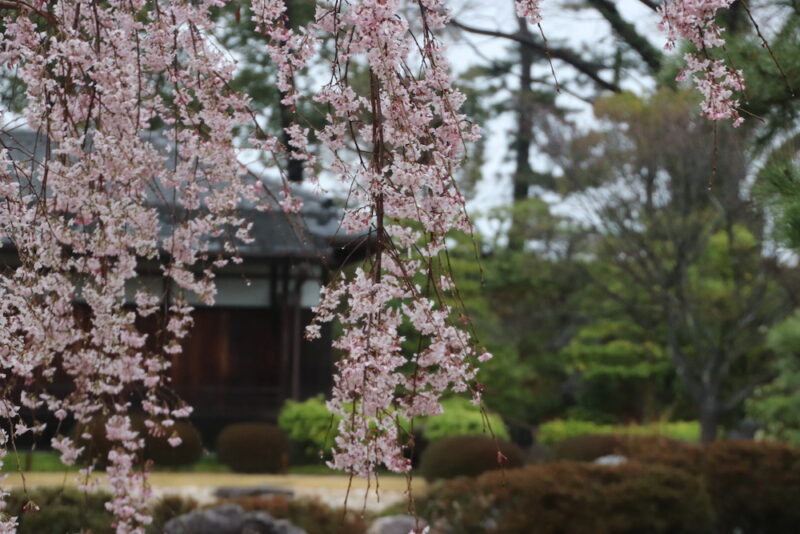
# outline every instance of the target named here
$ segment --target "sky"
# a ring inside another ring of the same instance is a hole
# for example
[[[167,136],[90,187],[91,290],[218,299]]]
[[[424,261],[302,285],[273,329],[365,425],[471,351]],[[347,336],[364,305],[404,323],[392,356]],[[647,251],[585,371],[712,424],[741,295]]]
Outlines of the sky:
[[[509,113],[498,117],[487,124],[481,124],[487,143],[487,160],[483,170],[484,180],[477,186],[475,196],[467,205],[478,229],[485,234],[493,234],[503,229],[492,226],[489,220],[481,215],[496,207],[509,205],[511,198],[511,175],[513,171],[512,154],[509,150],[514,119]],[[542,29],[549,42],[565,44],[575,49],[604,50],[613,53],[614,37],[607,22],[594,10],[574,10],[561,7],[563,3],[552,0],[544,0]],[[446,36],[453,69],[457,74],[476,64],[485,64],[488,60],[508,57],[513,52],[507,40],[471,34],[450,34]],[[517,27],[512,0],[501,0],[490,2],[479,0],[457,0],[452,2],[454,18],[472,26],[514,33]],[[619,0],[616,5],[624,17],[635,25],[641,34],[646,35],[657,48],[663,47],[665,35],[657,28],[658,16],[637,0]],[[563,93],[558,98],[559,104],[576,110],[572,117],[581,128],[590,128],[594,123],[591,106],[584,101]],[[653,87],[653,80],[631,74],[622,81],[623,87],[637,93],[645,92]],[[535,170],[548,171],[546,158],[533,152],[531,164]],[[574,212],[574,208],[552,196],[546,199],[554,204],[554,211]],[[542,65],[534,68],[534,76],[551,77],[548,65]],[[569,70],[564,64],[555,61],[556,76]]]

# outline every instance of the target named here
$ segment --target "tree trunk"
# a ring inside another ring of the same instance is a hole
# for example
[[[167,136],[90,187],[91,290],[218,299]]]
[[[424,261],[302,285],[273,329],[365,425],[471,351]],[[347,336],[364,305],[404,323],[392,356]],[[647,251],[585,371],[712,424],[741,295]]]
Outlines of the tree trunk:
[[[531,88],[532,78],[531,71],[534,60],[533,54],[529,46],[519,45],[521,75],[517,99],[517,133],[515,143],[515,171],[513,175],[513,203],[528,199],[528,190],[531,184],[532,170],[530,164],[530,151],[532,142],[533,114],[531,107]],[[524,233],[521,227],[524,223],[524,216],[515,211],[513,213],[508,245],[509,249],[518,251],[524,248]],[[529,30],[525,19],[519,18],[519,34],[528,38],[532,37]]]
[[[289,136],[286,130],[294,123],[293,118],[296,113],[291,107],[279,102],[279,113],[282,131],[282,139],[285,146],[289,148]],[[294,158],[289,157],[286,163],[286,180],[293,183],[299,183],[303,181],[304,175],[304,171],[303,162]],[[283,0],[286,7],[284,14],[287,26],[292,27],[294,17],[293,10],[293,4],[292,0]],[[283,100],[286,94],[279,91],[279,99]]]
[[[515,169],[513,181],[513,201],[527,200],[531,180],[532,170],[530,164],[530,152],[532,141],[533,117],[531,88],[532,80],[531,70],[535,59],[530,49],[523,45],[519,46],[521,72],[519,92],[517,98],[517,125]],[[523,37],[533,38],[525,20],[520,17],[519,22],[519,32]]]
[[[713,399],[709,399],[704,401],[700,409],[701,441],[703,443],[707,443],[712,442],[716,439],[719,422],[719,411],[717,408],[716,403]]]

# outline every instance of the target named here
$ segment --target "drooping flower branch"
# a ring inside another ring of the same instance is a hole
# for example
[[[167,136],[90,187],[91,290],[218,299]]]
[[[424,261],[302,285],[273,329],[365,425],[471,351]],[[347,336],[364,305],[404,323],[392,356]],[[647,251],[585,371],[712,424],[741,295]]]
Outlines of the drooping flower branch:
[[[182,340],[191,324],[189,292],[210,304],[214,299],[212,263],[221,267],[233,253],[235,244],[221,235],[230,228],[239,239],[247,239],[247,227],[235,211],[243,199],[258,203],[258,188],[244,180],[231,135],[234,127],[248,122],[247,99],[228,90],[235,65],[207,39],[212,25],[207,14],[216,1],[66,0],[20,3],[5,20],[0,41],[0,62],[16,72],[25,87],[24,123],[36,133],[39,150],[24,146],[0,151],[0,236],[4,247],[14,247],[20,263],[0,273],[0,374],[5,418],[18,421],[20,408],[47,409],[60,421],[70,417],[80,424],[102,414],[112,447],[107,472],[114,499],[108,504],[116,519],[118,532],[141,532],[148,519],[143,510],[148,493],[143,475],[132,473],[143,442],[126,415],[135,400],[151,415],[151,430],[168,431],[174,417],[187,416],[187,408],[165,401],[162,387],[171,358],[180,354]],[[142,262],[155,262],[172,294],[143,287],[135,278]],[[81,450],[69,437],[56,437],[52,443],[67,464],[74,462]],[[50,393],[45,384],[57,376],[72,385],[68,395]],[[138,327],[138,320],[149,317],[160,325],[153,340]],[[15,434],[32,431],[21,424],[15,424]]]
[[[659,7],[661,18],[660,27],[667,32],[667,49],[673,49],[679,39],[687,39],[697,50],[684,55],[686,66],[678,77],[679,82],[690,78],[704,99],[701,105],[703,115],[712,120],[732,119],[735,127],[744,122],[738,111],[739,102],[735,95],[744,91],[745,86],[741,71],[727,64],[722,59],[711,57],[712,50],[723,47],[725,43],[722,30],[717,24],[715,19],[718,11],[731,5],[734,0],[671,0]]]
[[[315,27],[342,42],[331,70],[331,80],[314,99],[328,108],[327,124],[317,135],[331,155],[339,180],[354,185],[342,225],[348,232],[366,234],[375,252],[367,269],[359,269],[353,279],[340,279],[326,288],[313,325],[308,330],[309,338],[319,334],[319,323],[339,319],[344,332],[333,344],[343,351],[329,408],[342,416],[331,466],[359,476],[371,476],[381,464],[396,472],[406,472],[411,465],[404,453],[408,443],[398,433],[398,421],[441,412],[440,397],[448,391],[465,391],[473,385],[476,360],[490,357],[475,348],[467,332],[454,323],[451,311],[442,297],[450,288],[449,276],[436,267],[448,233],[455,229],[469,231],[463,199],[455,183],[466,143],[476,139],[479,131],[459,111],[465,97],[454,88],[443,47],[432,33],[445,25],[449,17],[441,1],[365,0],[346,7],[318,8]],[[421,337],[418,350],[403,351],[403,327],[409,327]],[[366,78],[362,94],[349,77],[358,67]],[[416,12],[416,21],[407,20],[405,14]],[[411,22],[417,22],[416,34],[412,33]]]

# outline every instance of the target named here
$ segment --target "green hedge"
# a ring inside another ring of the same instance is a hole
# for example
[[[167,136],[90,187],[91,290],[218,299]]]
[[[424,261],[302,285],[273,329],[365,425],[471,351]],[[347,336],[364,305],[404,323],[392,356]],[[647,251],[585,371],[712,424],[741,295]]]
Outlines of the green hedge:
[[[112,527],[113,517],[105,508],[105,503],[109,501],[110,495],[103,492],[82,492],[70,487],[44,487],[26,490],[14,489],[7,498],[4,512],[19,519],[18,534],[62,534],[76,532],[90,532],[94,534],[112,534],[116,531]]]
[[[734,441],[719,441],[701,446],[675,444],[661,447],[642,448],[629,454],[639,462],[676,467],[700,477],[709,496],[717,523],[717,532],[724,534],[795,534],[800,524],[800,509],[797,505],[800,500],[800,450],[786,445],[766,442]]]
[[[433,441],[449,437],[464,435],[493,434],[497,437],[505,440],[509,439],[509,433],[502,419],[498,414],[491,412],[482,413],[480,407],[473,404],[468,400],[460,397],[456,397],[442,401],[443,413],[420,420],[420,424],[423,428],[423,435],[426,440]]]
[[[247,473],[280,473],[285,472],[288,466],[288,444],[286,436],[279,428],[263,423],[253,422],[233,424],[223,429],[217,440],[217,456],[220,463],[227,466],[234,472]]]
[[[319,460],[320,456],[326,454],[333,446],[340,418],[329,411],[322,396],[317,396],[301,402],[287,400],[281,409],[278,418],[278,426],[287,436],[291,443],[293,456],[293,463],[313,463]]]
[[[662,466],[631,463],[617,467],[603,467],[580,463],[554,463],[513,470],[489,472],[474,479],[460,478],[435,486],[429,493],[434,497],[421,501],[420,506],[423,515],[436,526],[437,532],[451,534],[707,534],[712,531],[712,514],[709,500],[697,478],[683,471]]]
[[[660,422],[650,423],[643,425],[605,425],[592,422],[566,419],[568,420],[554,420],[539,425],[537,437],[538,443],[545,445],[551,445],[569,438],[584,435],[604,435],[661,436],[676,440],[688,442],[699,442],[700,432],[699,423],[694,421]]]
[[[316,464],[330,451],[334,444],[334,439],[337,434],[340,417],[332,414],[328,409],[322,396],[317,396],[301,402],[289,400],[282,407],[278,417],[278,426],[285,433],[289,440],[289,448],[292,465]],[[443,413],[433,416],[416,418],[414,422],[414,432],[416,436],[413,462],[417,466],[417,459],[424,451],[428,443],[450,437],[482,434],[508,440],[509,432],[501,417],[493,412],[482,412],[480,407],[474,405],[467,399],[456,397],[442,401]],[[408,430],[411,424],[403,419],[400,423],[403,429]]]
[[[504,468],[514,468],[522,466],[524,462],[522,450],[514,444],[500,439],[496,440],[484,435],[445,437],[432,443],[423,451],[420,466],[421,473],[427,480],[446,479],[461,476],[476,476],[486,471]]]
[[[782,444],[735,441],[722,441],[706,445],[701,468],[714,510],[718,518],[718,530],[723,533],[756,534],[795,534],[800,531],[800,450]]]
[[[189,421],[176,421],[173,426],[167,429],[165,435],[156,437],[145,433],[145,445],[144,454],[145,458],[153,461],[157,466],[166,467],[179,467],[191,465],[199,461],[203,453],[203,446],[201,437],[197,429]],[[167,441],[174,435],[181,439],[181,443],[174,447]]]

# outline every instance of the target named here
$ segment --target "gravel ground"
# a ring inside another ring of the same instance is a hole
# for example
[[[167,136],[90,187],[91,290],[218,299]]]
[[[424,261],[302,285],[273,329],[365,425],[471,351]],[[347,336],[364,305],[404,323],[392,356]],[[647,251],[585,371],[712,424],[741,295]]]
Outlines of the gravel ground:
[[[295,496],[315,498],[334,508],[344,506],[346,496],[348,509],[376,511],[405,500],[408,483],[404,477],[388,476],[379,478],[379,490],[377,496],[373,484],[368,493],[365,481],[358,479],[353,479],[348,498],[348,478],[344,476],[328,475],[243,475],[224,473],[172,473],[158,472],[152,474],[150,480],[154,495],[158,497],[168,494],[194,498],[203,505],[215,501],[214,492],[218,487],[245,487],[267,485],[294,491]],[[25,484],[30,487],[45,486],[72,485],[76,484],[75,473],[25,473]],[[18,473],[13,473],[4,481],[3,486],[18,487],[22,485],[22,476]],[[414,495],[421,495],[425,490],[426,485],[422,479],[413,479],[412,486]],[[99,487],[105,487],[105,479],[102,475],[95,478]]]

